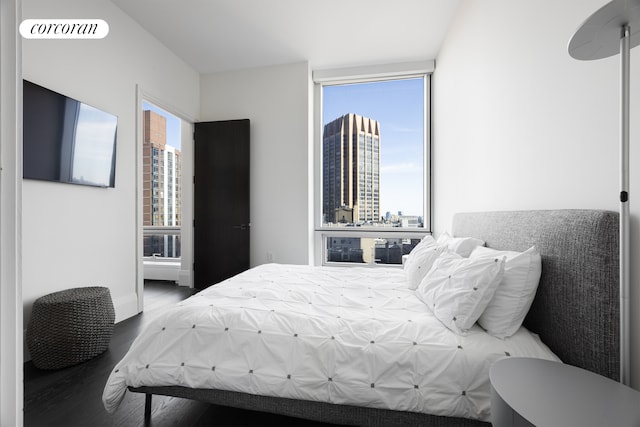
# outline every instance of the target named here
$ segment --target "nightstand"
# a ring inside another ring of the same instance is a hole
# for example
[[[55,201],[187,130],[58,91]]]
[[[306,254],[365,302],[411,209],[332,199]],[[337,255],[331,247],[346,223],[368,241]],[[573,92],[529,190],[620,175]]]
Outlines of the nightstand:
[[[514,357],[500,360],[494,363],[490,370],[492,423],[494,427],[517,426],[640,426],[640,392],[605,377],[580,368],[556,362],[532,358],[518,358]]]

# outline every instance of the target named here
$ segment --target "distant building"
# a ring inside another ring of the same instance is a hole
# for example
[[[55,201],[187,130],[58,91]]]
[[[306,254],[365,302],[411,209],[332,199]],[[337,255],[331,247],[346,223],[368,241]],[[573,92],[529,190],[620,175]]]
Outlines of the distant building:
[[[394,239],[388,239],[378,239],[375,245],[375,257],[376,263],[383,264],[402,264],[403,246],[403,239],[398,238]]]
[[[347,114],[325,125],[323,135],[323,215],[326,221],[337,223],[348,217],[347,212],[352,212],[353,223],[379,222],[381,218],[380,211],[380,125],[378,121],[354,114]]]
[[[146,110],[142,113],[144,126],[143,133],[143,226],[177,226],[181,225],[180,211],[181,195],[180,191],[181,167],[181,157],[180,150],[166,144],[166,118],[150,110]]]
[[[334,218],[334,222],[345,223],[353,223],[353,208],[348,207],[344,206],[340,206],[342,207],[336,208]]]
[[[416,216],[406,215],[402,215],[398,217],[400,227],[409,228],[416,228],[421,226],[421,221],[420,217]]]
[[[327,239],[327,246],[328,252],[327,257],[327,261],[332,262],[350,262],[361,263],[365,262],[363,258],[363,250],[361,247],[361,238],[331,237]]]

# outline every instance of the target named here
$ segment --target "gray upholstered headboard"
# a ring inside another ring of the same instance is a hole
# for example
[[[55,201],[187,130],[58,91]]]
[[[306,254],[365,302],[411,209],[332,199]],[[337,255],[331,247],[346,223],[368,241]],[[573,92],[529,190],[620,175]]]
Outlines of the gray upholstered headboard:
[[[619,323],[619,290],[618,213],[598,210],[543,210],[539,211],[515,211],[472,213],[459,213],[454,216],[452,231],[454,236],[472,236],[484,240],[489,248],[523,251],[535,244],[542,256],[542,273],[536,297],[524,324],[530,330],[538,334],[545,343],[566,363],[598,373],[619,381],[620,350]]]

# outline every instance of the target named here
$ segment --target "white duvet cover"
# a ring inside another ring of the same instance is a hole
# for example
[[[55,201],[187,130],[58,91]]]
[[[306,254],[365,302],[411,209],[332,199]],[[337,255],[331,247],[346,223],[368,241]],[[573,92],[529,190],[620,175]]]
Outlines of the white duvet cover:
[[[201,292],[169,309],[147,326],[112,372],[104,389],[103,398],[106,411],[114,412],[125,395],[127,386],[178,386],[229,390],[247,393],[478,419],[490,420],[490,395],[489,368],[494,361],[509,356],[523,356],[559,360],[535,335],[522,328],[513,336],[503,340],[489,336],[476,324],[466,336],[456,334],[441,324],[407,286],[403,270],[396,268],[366,268],[319,267],[267,264],[249,270]]]

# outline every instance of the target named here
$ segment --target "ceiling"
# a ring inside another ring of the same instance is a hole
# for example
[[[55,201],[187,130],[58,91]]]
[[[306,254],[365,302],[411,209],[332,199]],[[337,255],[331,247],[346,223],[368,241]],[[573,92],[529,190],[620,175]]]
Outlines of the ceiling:
[[[459,0],[180,0],[111,0],[119,7],[178,56],[202,74],[304,61],[308,61],[313,69],[322,69],[435,59],[446,34]]]

